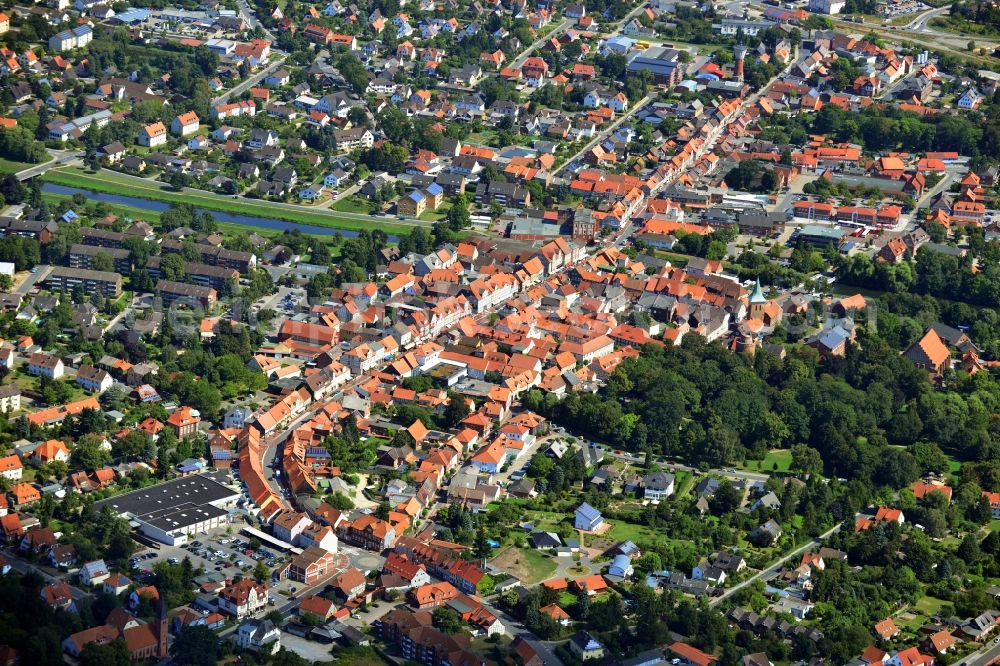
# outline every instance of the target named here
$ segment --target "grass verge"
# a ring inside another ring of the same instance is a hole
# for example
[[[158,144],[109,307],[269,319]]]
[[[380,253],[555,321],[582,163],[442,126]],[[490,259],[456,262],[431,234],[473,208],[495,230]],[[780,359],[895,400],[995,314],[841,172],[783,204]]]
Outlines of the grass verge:
[[[120,217],[126,217],[133,220],[142,220],[155,225],[159,222],[160,212],[114,203],[106,203],[107,208],[114,214]],[[254,232],[261,236],[272,238],[282,234],[281,230],[227,222],[216,221],[216,226],[221,233],[228,235],[244,234]],[[52,206],[66,200],[73,207],[72,198],[66,195],[50,193],[43,193],[42,198]],[[308,235],[314,235],[320,238],[329,239],[330,234],[311,234],[304,232]],[[339,252],[338,248],[330,248],[336,257]]]
[[[33,163],[14,161],[2,158],[0,158],[0,174],[15,173],[38,165],[38,163]],[[47,157],[43,162],[49,159]]]

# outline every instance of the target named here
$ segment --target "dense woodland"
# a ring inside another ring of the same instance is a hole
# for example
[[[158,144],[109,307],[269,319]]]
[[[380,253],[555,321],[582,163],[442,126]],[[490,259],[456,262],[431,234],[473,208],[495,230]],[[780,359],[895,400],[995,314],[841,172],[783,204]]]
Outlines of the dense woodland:
[[[922,473],[942,470],[946,461],[940,451],[962,460],[990,461],[991,466],[1000,465],[1000,433],[991,415],[997,412],[1000,386],[990,372],[954,379],[943,389],[938,389],[879,334],[861,329],[858,346],[850,347],[846,357],[823,360],[808,346],[792,350],[784,360],[763,350],[753,357],[733,354],[718,343],[709,344],[697,336],[686,336],[680,348],[645,347],[641,357],[624,361],[599,394],[572,394],[560,401],[533,391],[524,402],[577,431],[616,448],[667,455],[715,466],[728,466],[745,459],[762,459],[768,449],[806,444],[820,453],[825,474],[857,482],[865,487],[905,487]]]

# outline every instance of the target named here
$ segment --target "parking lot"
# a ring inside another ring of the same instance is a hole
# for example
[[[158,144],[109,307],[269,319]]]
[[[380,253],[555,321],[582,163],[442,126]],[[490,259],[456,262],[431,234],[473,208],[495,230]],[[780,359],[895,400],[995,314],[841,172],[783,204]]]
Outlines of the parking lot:
[[[144,573],[151,573],[154,565],[161,561],[179,563],[184,557],[188,557],[195,569],[202,568],[205,573],[218,572],[230,579],[238,573],[251,577],[258,562],[263,562],[271,572],[285,564],[293,555],[279,552],[266,544],[255,550],[250,549],[250,538],[239,533],[242,523],[234,523],[227,529],[221,528],[205,534],[195,535],[187,545],[175,547],[161,544],[158,550],[147,548],[137,551],[132,560],[132,576],[138,578]],[[339,550],[343,557],[341,569],[350,566],[365,572],[381,570],[384,559],[379,554],[341,544]],[[300,594],[305,586],[294,581],[282,580],[277,582],[267,581],[273,592],[277,604],[294,594]]]
[[[219,572],[229,578],[240,572],[251,576],[258,562],[262,562],[272,571],[282,565],[288,557],[265,545],[256,550],[251,550],[249,540],[245,535],[238,534],[240,523],[230,525],[230,530],[220,529],[206,534],[196,535],[189,544],[177,547],[162,544],[158,550],[144,549],[136,553],[131,560],[133,574],[152,571],[154,564],[161,561],[179,563],[184,557],[188,557],[195,568],[200,568],[207,572]]]

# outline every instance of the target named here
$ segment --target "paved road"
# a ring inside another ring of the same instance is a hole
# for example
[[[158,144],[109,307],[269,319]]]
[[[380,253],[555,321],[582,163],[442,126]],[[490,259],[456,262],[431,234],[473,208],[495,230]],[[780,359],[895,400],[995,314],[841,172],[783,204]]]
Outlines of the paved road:
[[[488,602],[484,600],[483,605],[500,619],[506,630],[507,634],[513,637],[520,637],[533,647],[542,659],[545,666],[562,666],[563,662],[552,652],[552,647],[558,643],[543,642],[532,633],[517,619]]]
[[[128,316],[134,304],[135,298],[133,294],[132,298],[123,310],[111,320],[108,323],[103,329],[105,334],[112,330],[117,324]]]
[[[618,21],[612,24],[612,29],[608,32],[604,33],[605,35],[612,36],[619,33],[624,24],[647,8],[647,2],[640,2],[635,8]]]
[[[975,652],[968,655],[958,662],[955,666],[988,666],[1000,660],[1000,638],[996,638],[991,640],[989,644],[983,648]]]
[[[59,166],[75,161],[84,155],[84,152],[74,151],[51,151],[55,156],[48,161],[20,171],[15,174],[19,181],[24,181],[43,174],[50,169]]]
[[[330,198],[314,207],[323,208],[330,209],[332,205],[339,201],[349,197],[361,189],[361,183],[356,183],[348,188],[339,192],[337,196]]]
[[[709,605],[714,606],[720,603],[743,588],[759,579],[770,580],[781,570],[786,562],[797,557],[809,548],[820,545],[823,541],[840,530],[843,523],[840,523],[823,534],[804,545],[797,548],[780,558],[763,570],[751,577],[726,590],[723,594],[710,600]]]
[[[631,109],[622,115],[610,126],[599,133],[581,149],[569,158],[556,172],[557,175],[566,169],[588,151],[597,145],[610,135],[623,123],[636,114],[650,102],[654,97],[652,92],[645,97],[637,102]]]
[[[563,436],[562,434],[554,432],[540,437],[536,437],[529,447],[523,451],[520,457],[510,464],[506,470],[494,475],[494,481],[502,485],[510,479],[511,475],[527,466],[532,458],[543,446],[547,446],[552,440]]]
[[[43,282],[51,271],[53,267],[49,265],[38,265],[36,273],[30,274],[13,293],[19,294],[22,298],[26,296],[31,289],[37,284]]]
[[[58,577],[51,575],[46,571],[47,567],[41,567],[36,565],[21,558],[14,549],[8,549],[4,552],[4,556],[12,568],[22,573],[35,572],[47,583],[55,583],[69,581],[66,576]],[[90,596],[89,592],[74,586],[70,585],[71,593],[74,599],[82,599]]]
[[[521,67],[526,59],[539,47],[546,42],[554,37],[557,37],[570,28],[575,24],[575,20],[566,18],[552,31],[543,37],[530,44],[513,62],[511,66],[515,68]],[[641,3],[620,20],[612,24],[612,31],[603,34],[612,35],[618,33],[622,25],[646,8],[646,3]]]
[[[731,468],[711,469],[704,474],[722,476],[730,479],[766,482],[771,477],[767,473],[742,470]],[[618,460],[635,465],[643,465],[645,461],[644,456],[637,455],[626,452],[616,453],[605,446],[605,458]],[[678,463],[666,462],[663,458],[654,461],[662,468],[671,472],[682,471],[694,474],[702,474],[698,468]]]
[[[942,7],[930,9],[920,14],[912,21],[908,24],[899,27],[900,30],[907,31],[911,31],[940,32],[933,29],[927,28],[927,25],[932,18],[943,15],[950,10],[951,5],[947,5]]]
[[[275,37],[256,17],[246,1],[247,0],[239,0],[239,12],[242,17],[252,29],[260,29],[267,39],[274,41]]]
[[[933,197],[937,196],[941,192],[946,191],[950,186],[952,182],[960,173],[953,171],[949,168],[936,186],[926,191],[916,203],[917,208],[927,205]],[[961,170],[964,172],[964,166]]]
[[[288,57],[287,55],[281,55],[278,59],[269,64],[266,68],[258,72],[233,88],[214,98],[211,102],[212,106],[226,102],[231,97],[238,97],[272,73],[284,65]]]
[[[520,53],[511,65],[515,69],[521,67],[525,61],[536,49],[549,40],[560,35],[572,26],[574,22],[572,19],[564,19],[556,28],[541,38],[531,44]]]

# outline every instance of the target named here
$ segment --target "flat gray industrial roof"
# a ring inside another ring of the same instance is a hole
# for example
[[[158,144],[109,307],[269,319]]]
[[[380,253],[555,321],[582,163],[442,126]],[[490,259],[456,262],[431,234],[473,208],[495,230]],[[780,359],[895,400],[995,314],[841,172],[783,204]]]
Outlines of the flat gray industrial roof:
[[[131,517],[166,531],[172,530],[226,515],[229,511],[214,506],[215,502],[238,496],[238,491],[221,483],[225,478],[223,473],[216,472],[176,478],[160,484],[96,502],[95,507],[99,512],[106,506],[117,514],[127,514]]]

